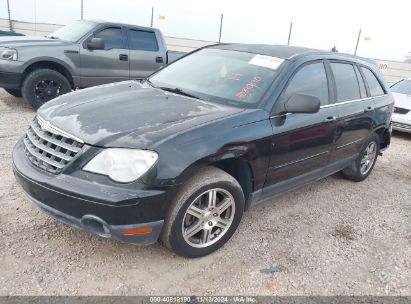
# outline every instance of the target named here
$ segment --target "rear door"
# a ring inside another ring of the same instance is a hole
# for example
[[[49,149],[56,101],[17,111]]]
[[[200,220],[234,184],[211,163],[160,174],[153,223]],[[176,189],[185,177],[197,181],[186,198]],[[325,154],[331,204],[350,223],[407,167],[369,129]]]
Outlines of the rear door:
[[[141,79],[146,77],[166,64],[166,53],[162,45],[159,45],[158,41],[162,41],[161,37],[157,37],[158,33],[157,32],[144,29],[130,28],[127,31],[128,44],[130,52],[130,79]]]
[[[128,80],[129,78],[129,51],[126,46],[126,41],[121,27],[110,26],[97,31],[85,41],[80,49],[81,71],[81,87],[87,87],[114,82]],[[87,49],[87,41],[94,37],[101,38],[105,41],[105,50],[91,50]]]
[[[273,134],[271,142],[271,153],[270,166],[267,177],[266,188],[272,186],[271,191],[280,192],[321,177],[324,168],[328,163],[333,146],[338,114],[334,107],[327,107],[332,101],[331,82],[327,75],[324,62],[320,60],[306,63],[299,67],[288,82],[280,97],[286,100],[293,94],[302,94],[311,95],[319,98],[321,102],[321,107],[318,113],[308,114],[297,114],[277,115],[270,118],[273,128]]]
[[[336,135],[335,150],[332,155],[331,160],[332,163],[343,162],[347,162],[358,154],[361,149],[364,142],[368,137],[373,127],[375,111],[375,107],[373,99],[369,96],[366,84],[363,78],[362,73],[356,64],[343,61],[330,61],[329,63],[331,72],[333,76],[334,86],[336,101],[331,107],[337,108],[339,114],[337,131]]]

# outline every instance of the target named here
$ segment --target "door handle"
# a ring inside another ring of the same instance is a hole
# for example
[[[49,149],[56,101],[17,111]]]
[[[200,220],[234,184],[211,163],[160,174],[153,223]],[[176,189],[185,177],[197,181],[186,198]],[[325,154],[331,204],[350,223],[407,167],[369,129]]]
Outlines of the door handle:
[[[128,61],[128,55],[124,54],[120,54],[119,57],[120,61]]]
[[[163,63],[164,61],[163,57],[156,57],[156,63]]]
[[[337,117],[333,116],[331,116],[326,118],[325,117],[324,122],[328,123],[326,122],[332,122],[337,120]]]
[[[374,107],[373,106],[369,106],[363,110],[365,111],[363,112],[369,112],[374,110]]]

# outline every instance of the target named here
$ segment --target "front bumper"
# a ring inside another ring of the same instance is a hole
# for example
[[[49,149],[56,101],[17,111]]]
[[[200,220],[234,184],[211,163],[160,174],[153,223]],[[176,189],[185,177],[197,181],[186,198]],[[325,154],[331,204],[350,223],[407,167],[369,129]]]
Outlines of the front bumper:
[[[89,232],[102,237],[110,238],[129,243],[140,244],[151,244],[157,241],[163,225],[165,195],[165,191],[134,191],[119,189],[89,181],[82,180],[65,174],[54,175],[41,170],[30,163],[25,154],[23,144],[19,140],[13,151],[13,165],[15,177],[31,200],[39,207],[55,218],[69,225]],[[147,228],[145,233],[139,232],[135,234],[125,233],[124,230],[136,229]]]
[[[408,115],[394,114],[393,113],[392,119],[391,126],[392,124],[392,129],[395,130],[408,133],[411,133],[411,115],[407,114]]]
[[[0,88],[11,89],[19,89],[20,87],[22,73],[21,68],[22,70],[22,63],[18,61],[17,61],[0,60]]]

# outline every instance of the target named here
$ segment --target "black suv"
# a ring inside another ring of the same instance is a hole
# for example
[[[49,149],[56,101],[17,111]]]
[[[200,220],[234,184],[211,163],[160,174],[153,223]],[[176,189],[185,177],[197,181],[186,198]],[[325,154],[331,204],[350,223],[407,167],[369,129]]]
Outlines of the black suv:
[[[101,236],[132,243],[153,243],[160,239],[170,249],[183,256],[198,257],[211,253],[228,241],[238,226],[244,212],[254,205],[301,186],[340,171],[345,177],[360,182],[369,175],[381,151],[389,146],[391,133],[390,124],[394,101],[374,62],[354,56],[285,46],[227,44],[199,49],[157,72],[142,82],[130,81],[87,89],[61,96],[41,107],[26,134],[16,145],[13,152],[14,171],[17,179],[34,203],[61,221]]]

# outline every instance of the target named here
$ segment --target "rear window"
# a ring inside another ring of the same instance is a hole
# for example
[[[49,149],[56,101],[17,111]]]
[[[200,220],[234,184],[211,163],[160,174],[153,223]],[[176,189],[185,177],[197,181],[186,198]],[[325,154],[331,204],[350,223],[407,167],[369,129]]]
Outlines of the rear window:
[[[360,91],[356,74],[353,65],[344,63],[331,63],[331,66],[335,80],[337,92],[337,101],[340,102],[353,100],[361,98]]]
[[[367,68],[363,67],[361,67],[362,71],[364,75],[370,91],[370,95],[373,96],[377,96],[385,94],[385,93],[381,85],[372,71]]]
[[[130,34],[128,35],[129,41],[130,49],[134,50],[151,51],[155,52],[158,51],[159,47],[158,46],[156,37],[154,32],[135,30],[130,29],[128,32]]]

